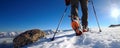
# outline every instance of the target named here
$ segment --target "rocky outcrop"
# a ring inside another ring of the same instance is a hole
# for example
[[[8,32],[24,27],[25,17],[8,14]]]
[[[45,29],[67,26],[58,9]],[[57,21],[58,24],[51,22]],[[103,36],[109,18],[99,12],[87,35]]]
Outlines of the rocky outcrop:
[[[111,25],[108,27],[116,27],[120,26],[120,24],[116,24],[118,25]]]
[[[19,48],[26,45],[33,43],[39,39],[46,36],[46,33],[38,29],[31,29],[33,30],[29,30],[22,33],[16,37],[14,38],[13,42],[14,48]]]

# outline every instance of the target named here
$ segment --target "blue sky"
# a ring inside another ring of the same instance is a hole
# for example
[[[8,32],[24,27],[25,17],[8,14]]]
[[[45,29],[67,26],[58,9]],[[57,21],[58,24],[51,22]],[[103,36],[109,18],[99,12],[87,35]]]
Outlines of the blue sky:
[[[24,31],[30,29],[35,29],[35,28],[44,30],[51,29],[56,29],[57,26],[60,18],[62,15],[66,6],[65,5],[64,0],[0,0],[0,32],[6,32],[17,31],[15,32]],[[119,7],[120,1],[118,0],[93,0],[94,2],[95,7],[97,14],[100,24],[101,27],[107,27],[111,24],[119,24],[120,22],[120,13],[119,15],[120,9],[120,5]],[[88,19],[89,25],[88,25],[90,28],[97,27],[97,26],[94,14],[93,12],[91,3],[88,4],[89,13],[89,17]],[[70,18],[67,16],[70,15],[70,6],[69,6],[65,16],[59,29],[71,29],[70,22]],[[81,9],[79,9],[79,17],[81,17]],[[116,15],[117,17],[114,16]],[[116,14],[117,12],[117,16]]]

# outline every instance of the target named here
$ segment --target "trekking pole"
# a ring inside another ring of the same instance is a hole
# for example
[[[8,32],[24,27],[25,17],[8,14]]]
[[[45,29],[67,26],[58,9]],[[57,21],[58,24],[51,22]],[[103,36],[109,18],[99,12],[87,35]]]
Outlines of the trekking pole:
[[[101,32],[101,29],[99,24],[98,17],[96,13],[95,8],[93,2],[93,0],[91,0],[92,5],[95,17],[96,17],[96,20],[99,28],[99,32]]]
[[[68,6],[67,5],[62,16],[61,17],[61,18],[57,27],[52,39],[51,40],[53,41],[57,32],[62,21],[64,16],[65,16]]]

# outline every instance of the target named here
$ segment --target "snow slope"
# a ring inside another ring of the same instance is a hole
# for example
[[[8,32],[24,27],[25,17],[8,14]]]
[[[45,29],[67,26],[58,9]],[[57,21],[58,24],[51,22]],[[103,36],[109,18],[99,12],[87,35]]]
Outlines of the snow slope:
[[[52,35],[47,36],[47,39],[43,39],[38,41],[37,42],[27,46],[24,48],[28,47],[26,48],[120,48],[120,27],[115,27],[117,28],[106,28],[102,29],[102,32],[97,32],[99,31],[95,28],[96,29],[89,29],[92,30],[83,34],[85,35],[79,36],[75,36],[75,35],[74,31],[61,32],[57,34],[57,35],[54,41],[50,41],[50,37],[51,39]],[[83,41],[84,39],[84,43]]]
[[[22,47],[25,48],[120,48],[120,27],[116,27],[112,28],[102,28],[102,32],[98,32],[98,29],[96,28],[89,29],[91,30],[89,32],[85,32],[83,35],[79,36],[75,36],[75,35],[74,31],[69,30],[65,32],[61,32],[57,33],[57,34],[54,41],[49,40],[53,37],[53,34],[50,34],[46,36],[46,38],[39,39],[38,41],[32,44],[30,44],[26,46]],[[14,47],[10,44],[7,44],[8,46],[8,48],[10,48]],[[0,48],[7,48],[7,47],[5,47],[0,44]],[[1,39],[0,40],[1,42],[3,39],[6,40],[3,38]],[[12,40],[11,38],[10,40]]]

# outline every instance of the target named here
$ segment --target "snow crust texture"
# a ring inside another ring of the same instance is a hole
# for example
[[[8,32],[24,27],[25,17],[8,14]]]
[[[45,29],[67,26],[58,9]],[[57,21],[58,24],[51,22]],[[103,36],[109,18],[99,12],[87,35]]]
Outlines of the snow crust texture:
[[[63,32],[65,31],[59,32],[57,33],[55,37],[55,40],[53,41],[51,41],[52,36],[53,38],[53,33],[48,34],[45,38],[40,39],[36,42],[32,44],[29,44],[29,45],[22,47],[25,48],[120,48],[120,27],[116,27],[112,28],[102,28],[102,32],[98,32],[100,31],[96,28],[91,28],[89,32],[85,32],[83,35],[79,36],[75,36],[75,32],[70,30]],[[12,42],[11,40],[15,37],[10,37],[6,38],[0,38],[0,48],[11,48],[14,46],[10,45],[13,43]],[[11,33],[14,34],[15,36],[15,33]]]

